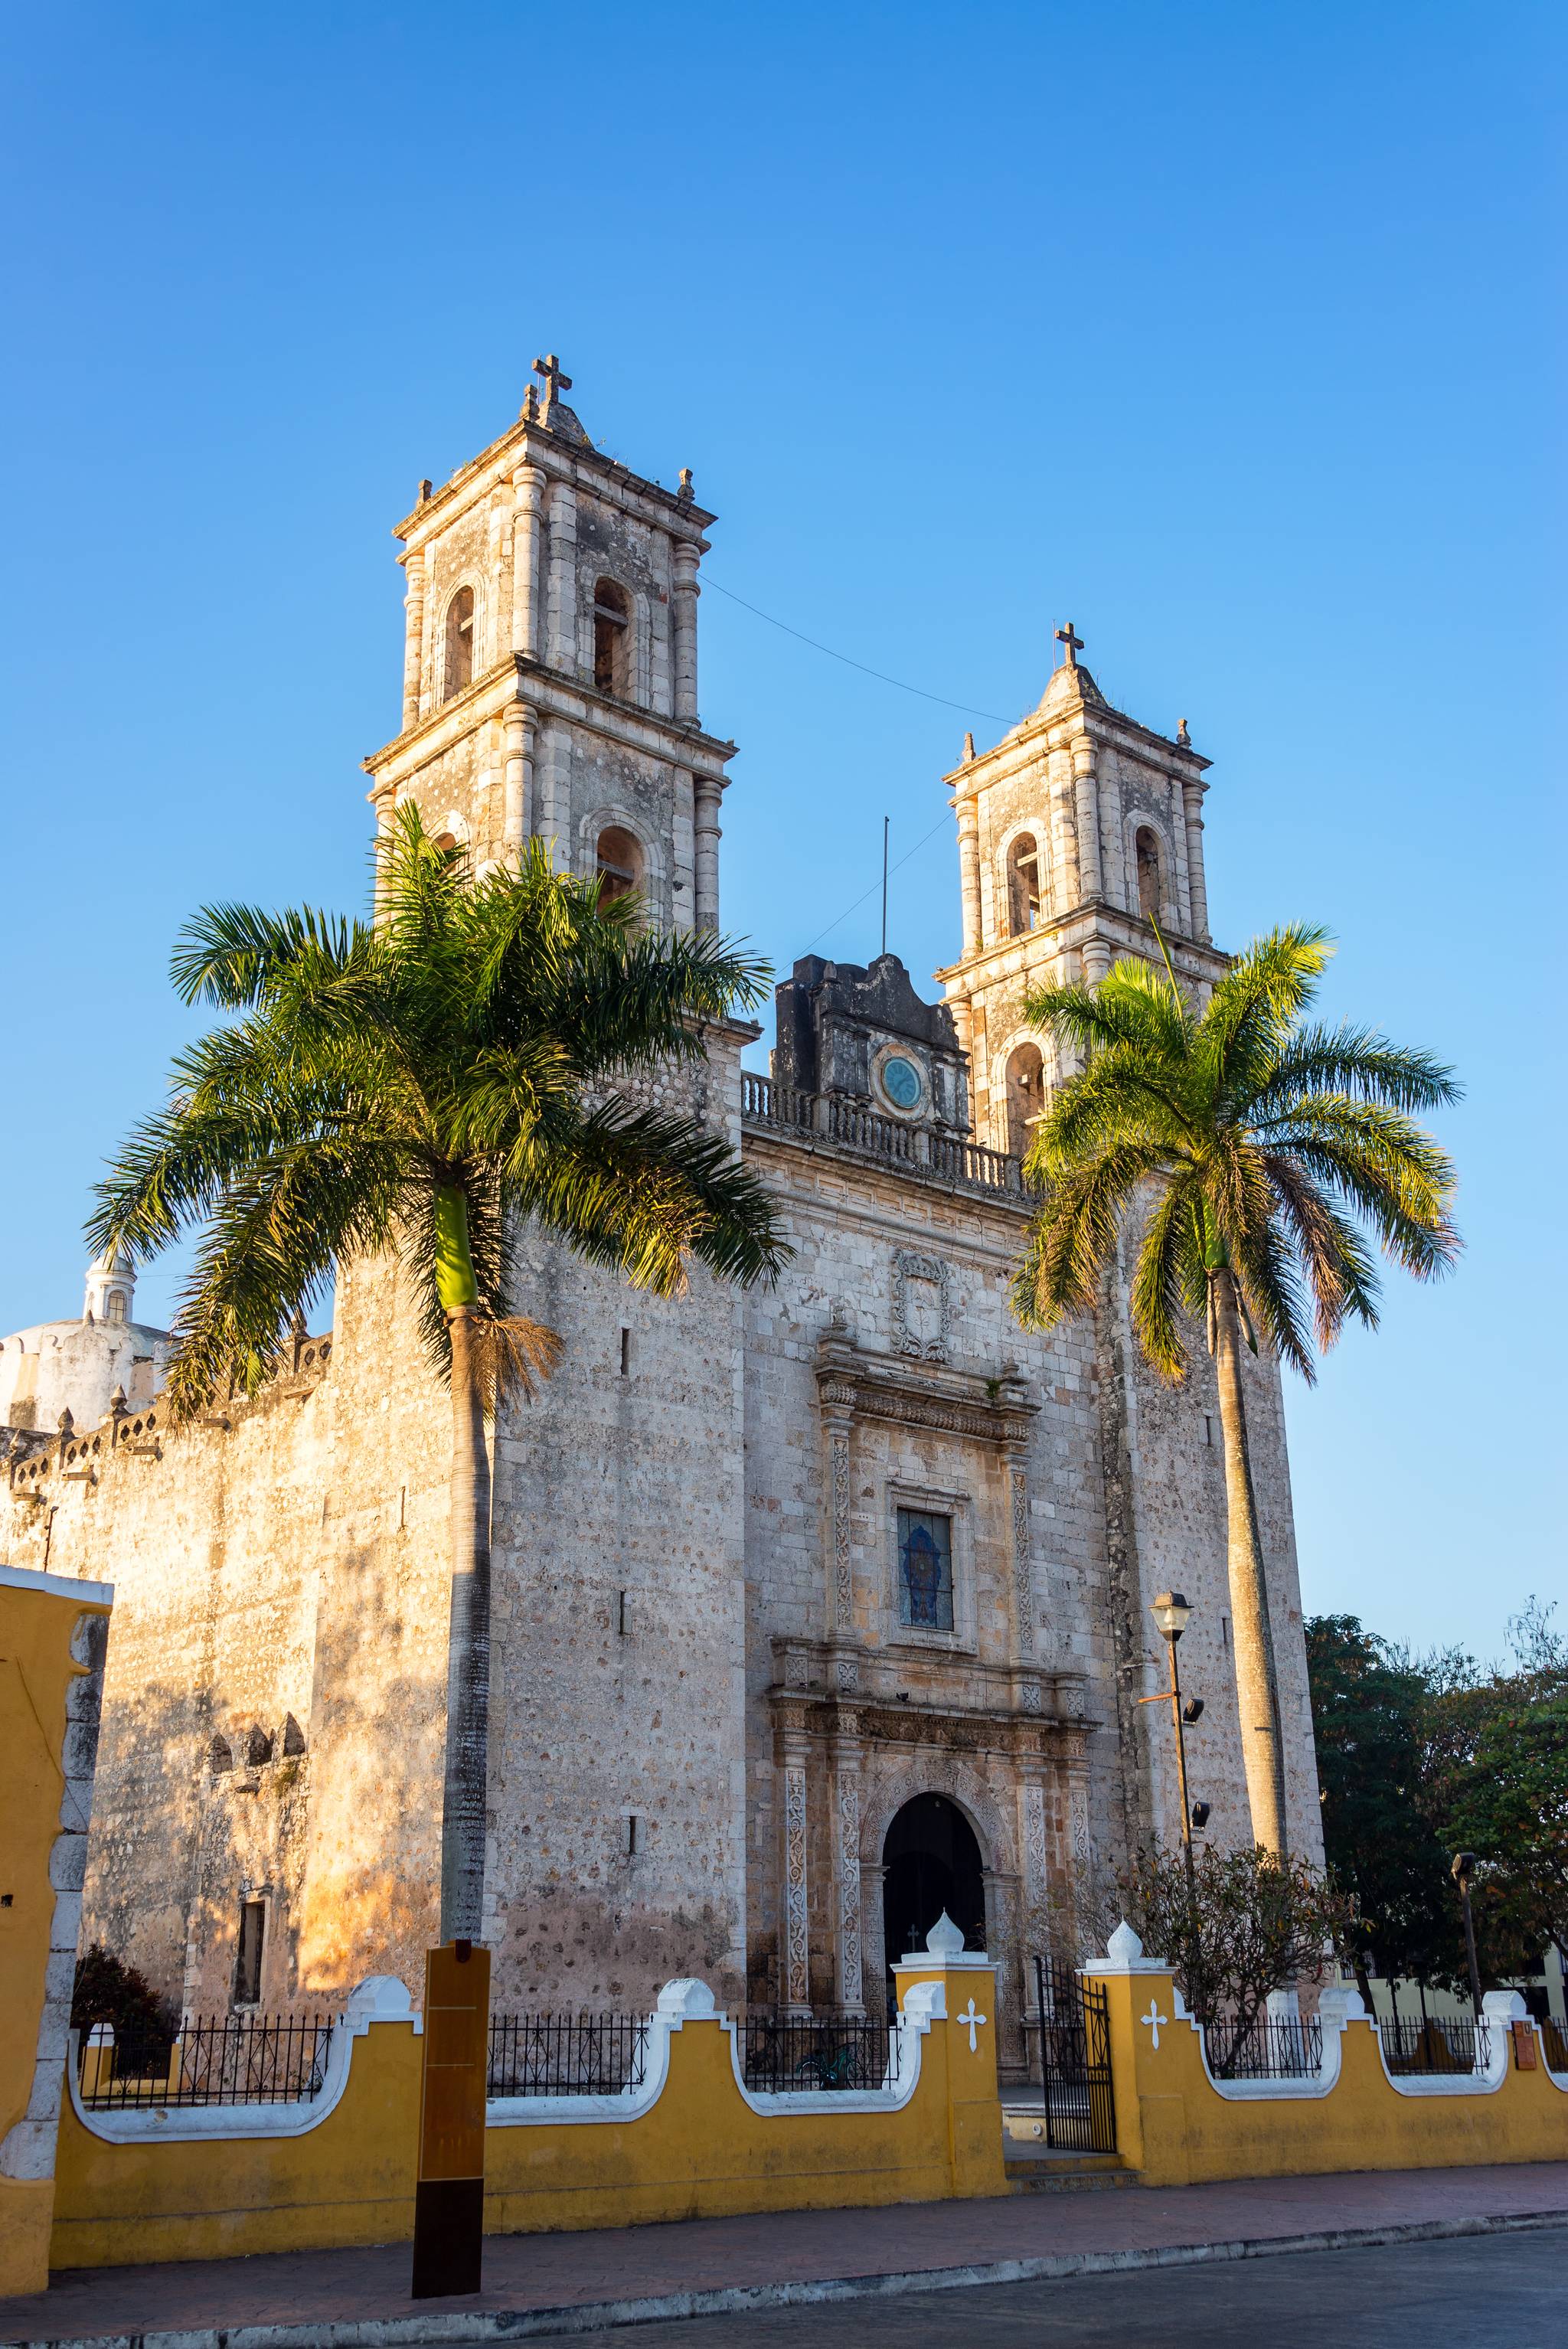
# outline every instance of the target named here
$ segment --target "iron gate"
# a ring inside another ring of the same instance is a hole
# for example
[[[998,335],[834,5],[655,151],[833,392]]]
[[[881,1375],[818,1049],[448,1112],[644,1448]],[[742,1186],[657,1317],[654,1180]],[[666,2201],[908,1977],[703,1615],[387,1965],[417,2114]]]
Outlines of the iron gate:
[[[1046,2144],[1055,2149],[1109,2154],[1116,2150],[1107,1993],[1103,1985],[1086,1981],[1073,1970],[1050,1957],[1035,1957],[1035,1964]]]

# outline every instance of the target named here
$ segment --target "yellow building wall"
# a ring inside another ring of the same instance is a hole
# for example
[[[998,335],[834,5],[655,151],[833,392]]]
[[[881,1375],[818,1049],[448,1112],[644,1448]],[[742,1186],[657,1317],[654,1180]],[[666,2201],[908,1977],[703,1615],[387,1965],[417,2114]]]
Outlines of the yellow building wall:
[[[44,2288],[56,2189],[52,2160],[54,2116],[58,2110],[91,1787],[91,1754],[96,1736],[96,1711],[83,1723],[86,1761],[67,1752],[68,1692],[90,1672],[71,1652],[84,1618],[108,1618],[113,1595],[107,1586],[0,1568],[0,1795],[5,1809],[0,1841],[0,2297]]]
[[[1508,2068],[1495,2092],[1402,2093],[1387,2076],[1372,2020],[1354,2017],[1344,2025],[1338,2081],[1326,2095],[1239,2100],[1222,2095],[1204,2070],[1200,2035],[1178,2012],[1170,1972],[1141,1971],[1101,1976],[1108,1996],[1119,2155],[1150,2186],[1327,2172],[1568,2159],[1568,2094],[1545,2069],[1536,2033],[1537,2068],[1520,2071],[1510,2050]],[[1149,2018],[1151,2007],[1161,2019],[1157,2049]]]
[[[670,2034],[667,2075],[655,2103],[635,2119],[490,2125],[486,2135],[486,2230],[497,2233],[562,2230],[775,2209],[882,2205],[1006,2192],[993,2029],[970,2029],[936,2014],[921,2038],[919,2079],[898,2110],[758,2113],[741,2094],[733,2071],[728,2033],[717,2017],[686,2017]],[[57,2268],[150,2262],[407,2240],[412,2237],[421,2043],[410,2022],[383,2021],[354,2043],[347,2087],[320,2125],[294,2138],[231,2137],[127,2144],[98,2137],[68,2108],[61,2127],[52,2261]],[[944,1974],[921,1974],[944,2005]],[[968,1998],[975,1974],[958,1985]]]

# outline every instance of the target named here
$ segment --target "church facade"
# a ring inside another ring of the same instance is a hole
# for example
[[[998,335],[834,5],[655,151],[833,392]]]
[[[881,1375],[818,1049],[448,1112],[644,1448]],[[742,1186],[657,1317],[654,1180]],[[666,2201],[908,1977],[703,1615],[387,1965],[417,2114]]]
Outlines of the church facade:
[[[778,990],[770,1075],[741,1065],[758,1030],[738,1022],[710,1035],[707,1064],[669,1081],[769,1183],[794,1253],[775,1288],[741,1295],[698,1273],[681,1299],[645,1298],[528,1231],[519,1237],[526,1308],[562,1336],[560,1369],[496,1426],[487,1923],[498,2005],[576,2010],[642,2003],[670,1975],[703,1975],[731,2005],[882,2013],[891,1961],[944,1909],[1001,1962],[998,1996],[1015,2058],[1035,1952],[1087,1947],[1130,1851],[1180,1832],[1168,1716],[1137,1702],[1163,1682],[1150,1600],[1173,1584],[1193,1603],[1182,1677],[1206,1702],[1188,1766],[1220,1844],[1250,1841],[1230,1653],[1222,1451],[1208,1362],[1166,1389],[1139,1358],[1119,1277],[1095,1319],[1038,1337],[1017,1328],[1007,1294],[1027,1215],[1017,1157],[1057,1070],[1023,1013],[1028,985],[1156,951],[1155,916],[1183,980],[1200,989],[1224,967],[1208,932],[1202,845],[1206,761],[1107,705],[1071,631],[1037,709],[948,776],[960,847],[962,947],[929,1003],[892,955],[863,969],[808,957]],[[84,1925],[192,2010],[320,2003],[376,1971],[413,1982],[436,1929],[447,1612],[448,1408],[419,1353],[395,1263],[345,1267],[331,1334],[295,1333],[267,1387],[177,1433],[159,1427],[156,1398],[9,1434],[10,1559],[116,1584]],[[715,516],[592,446],[552,358],[515,425],[398,525],[407,583],[402,728],[366,764],[379,833],[407,799],[484,869],[541,837],[562,865],[636,891],[659,926],[718,926],[720,808],[732,746],[697,715],[698,573]],[[1248,1369],[1296,1848],[1321,1854],[1279,1372],[1264,1358]]]

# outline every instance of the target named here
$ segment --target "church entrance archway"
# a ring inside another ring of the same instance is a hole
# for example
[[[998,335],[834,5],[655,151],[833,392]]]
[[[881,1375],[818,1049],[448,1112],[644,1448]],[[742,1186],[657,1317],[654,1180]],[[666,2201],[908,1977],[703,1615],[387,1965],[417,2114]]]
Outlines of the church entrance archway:
[[[889,1826],[883,1846],[883,1907],[885,1961],[890,1980],[895,1961],[926,1946],[926,1936],[944,1910],[964,1933],[965,1948],[979,1951],[986,1946],[983,1857],[974,1831],[960,1807],[944,1795],[930,1792],[914,1797],[902,1806]]]

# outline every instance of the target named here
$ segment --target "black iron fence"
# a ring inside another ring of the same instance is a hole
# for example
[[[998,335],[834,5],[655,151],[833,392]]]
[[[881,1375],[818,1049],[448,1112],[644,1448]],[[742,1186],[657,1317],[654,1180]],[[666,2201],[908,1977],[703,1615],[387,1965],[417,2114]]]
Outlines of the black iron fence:
[[[1429,2019],[1385,2021],[1378,2024],[1386,2066],[1391,2075],[1468,2074],[1487,2068],[1491,2059],[1491,2035],[1486,2023]]]
[[[887,2083],[892,2032],[888,2023],[872,2018],[815,2019],[767,2015],[749,2018],[739,2026],[741,2072],[746,2087],[753,2092],[775,2094],[880,2089]]]
[[[1323,2034],[1319,2019],[1259,2017],[1242,2028],[1222,2020],[1205,2028],[1205,2043],[1212,2076],[1228,2080],[1302,2078],[1317,2075],[1322,2067]]]
[[[1109,2154],[1116,2151],[1107,1994],[1103,1986],[1088,1981],[1057,1960],[1037,1957],[1034,1960],[1037,2016],[1026,2026],[1037,2037],[1044,2118],[1044,2143],[1053,2150]]]
[[[111,2049],[93,2047],[85,2033],[79,2054],[79,2091],[84,2106],[98,2110],[307,2101],[318,2095],[324,2084],[333,2022],[321,2016],[300,2019],[246,2016],[185,2020],[160,2072],[119,2075],[113,2066]]]
[[[566,2015],[529,2013],[490,2016],[486,2094],[491,2097],[620,2095],[642,2086],[645,2082],[648,2025],[644,2018],[620,2014]]]

